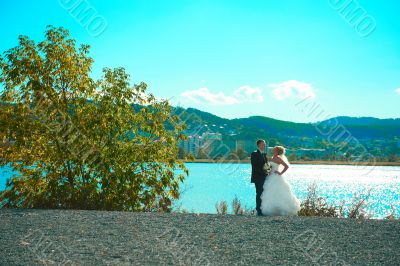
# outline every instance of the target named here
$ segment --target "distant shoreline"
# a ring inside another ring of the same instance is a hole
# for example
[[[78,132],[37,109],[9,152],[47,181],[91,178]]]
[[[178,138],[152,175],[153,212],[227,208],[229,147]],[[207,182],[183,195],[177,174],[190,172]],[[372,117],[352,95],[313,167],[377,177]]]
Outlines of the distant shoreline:
[[[373,166],[400,166],[400,162],[362,162],[340,161],[327,161],[317,160],[315,161],[292,161],[289,163],[294,164],[299,164],[320,165],[344,165]],[[239,161],[233,160],[222,160],[202,159],[196,159],[192,161],[188,160],[184,161],[186,163],[231,163],[246,164],[250,164],[250,160],[248,159],[244,159]]]

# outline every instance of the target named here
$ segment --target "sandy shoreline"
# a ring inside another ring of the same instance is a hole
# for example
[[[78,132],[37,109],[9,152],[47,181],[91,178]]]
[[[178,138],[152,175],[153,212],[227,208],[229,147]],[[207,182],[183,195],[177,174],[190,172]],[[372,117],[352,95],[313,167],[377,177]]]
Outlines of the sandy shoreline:
[[[267,264],[292,265],[316,264],[345,265],[396,265],[400,260],[400,222],[396,221],[293,217],[268,217],[198,214],[160,213],[140,213],[60,210],[0,210],[0,265],[39,265],[57,263],[64,265],[186,265],[263,265]]]

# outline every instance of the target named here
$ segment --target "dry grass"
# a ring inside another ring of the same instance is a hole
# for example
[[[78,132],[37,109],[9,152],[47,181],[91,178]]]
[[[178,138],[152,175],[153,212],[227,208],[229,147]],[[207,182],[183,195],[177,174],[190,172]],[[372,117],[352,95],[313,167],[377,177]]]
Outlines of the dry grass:
[[[306,197],[301,204],[301,208],[297,215],[302,216],[329,217],[358,219],[372,219],[372,214],[367,211],[367,201],[371,194],[371,189],[364,195],[356,195],[353,199],[352,204],[349,205],[343,200],[340,205],[329,204],[325,198],[318,195],[318,188],[316,183],[313,183],[308,186],[308,192]],[[231,214],[238,215],[254,215],[256,210],[244,207],[236,195],[235,196],[231,204]],[[228,214],[228,206],[227,201],[221,201],[215,205],[218,214]],[[394,220],[399,219],[396,214],[395,208],[392,205],[390,212],[385,219]]]
[[[392,204],[391,206],[391,210],[389,214],[385,217],[385,219],[390,220],[396,220],[400,219],[400,218],[397,214],[396,210]]]
[[[218,203],[215,206],[217,213],[220,214],[224,215],[227,214],[228,206],[226,201],[222,201]]]
[[[253,215],[256,213],[255,210],[243,206],[236,194],[231,203],[231,211],[230,213],[234,215]],[[223,201],[216,203],[215,207],[217,211],[217,214],[228,214],[228,205],[226,201]]]
[[[299,216],[309,216],[330,217],[338,217],[338,210],[335,206],[331,205],[329,205],[323,197],[318,197],[317,192],[317,187],[316,183],[315,183],[308,185],[308,193],[306,198],[301,204],[301,208],[299,212],[298,213]]]
[[[367,205],[367,201],[371,194],[371,190],[368,191],[366,195],[358,195],[353,198],[353,201],[350,207],[346,207],[346,202],[342,201],[342,203],[338,206],[328,204],[324,197],[318,197],[317,186],[315,183],[309,185],[308,189],[308,193],[306,198],[301,205],[301,209],[298,214],[300,216],[307,216],[330,217],[344,218],[359,219],[369,219],[373,217],[366,209]]]

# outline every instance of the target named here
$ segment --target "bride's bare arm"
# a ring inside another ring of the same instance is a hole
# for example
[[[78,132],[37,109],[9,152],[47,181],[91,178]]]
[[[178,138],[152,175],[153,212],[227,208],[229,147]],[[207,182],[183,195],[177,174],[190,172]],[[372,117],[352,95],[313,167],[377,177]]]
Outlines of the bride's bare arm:
[[[284,167],[284,168],[281,172],[277,171],[275,172],[280,175],[281,175],[286,172],[289,167],[285,161],[278,157],[279,159],[278,158],[279,163],[283,165]]]

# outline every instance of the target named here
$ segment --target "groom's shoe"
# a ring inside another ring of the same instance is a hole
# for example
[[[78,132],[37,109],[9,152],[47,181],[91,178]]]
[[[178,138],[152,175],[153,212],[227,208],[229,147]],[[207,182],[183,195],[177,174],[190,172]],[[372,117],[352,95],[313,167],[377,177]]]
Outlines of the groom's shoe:
[[[261,211],[259,212],[257,212],[257,216],[264,216]]]

